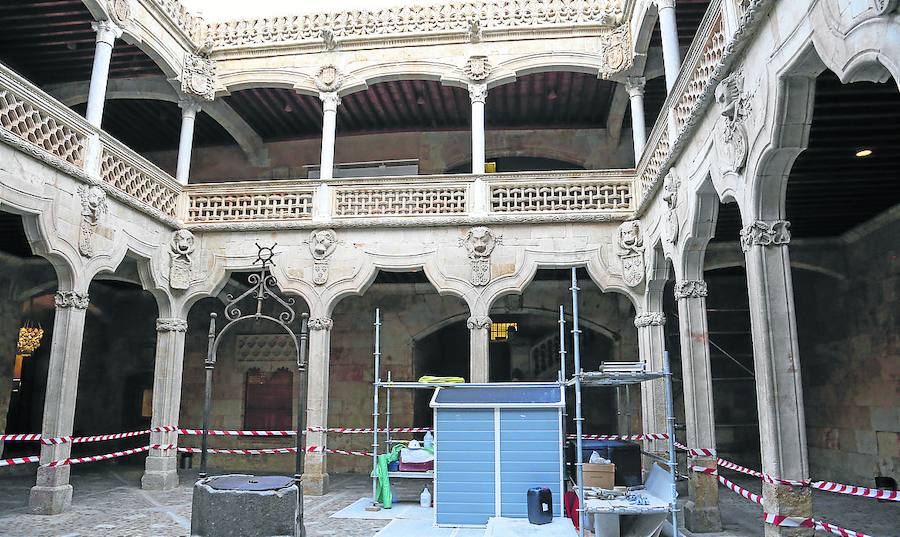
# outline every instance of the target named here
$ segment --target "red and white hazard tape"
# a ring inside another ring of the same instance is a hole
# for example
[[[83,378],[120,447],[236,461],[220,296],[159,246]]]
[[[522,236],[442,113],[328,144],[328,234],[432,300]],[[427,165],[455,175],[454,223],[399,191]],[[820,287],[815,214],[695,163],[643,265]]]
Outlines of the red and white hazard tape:
[[[209,436],[244,436],[267,437],[276,437],[293,436],[297,433],[291,430],[274,430],[270,431],[258,430],[207,430]],[[178,429],[178,433],[185,435],[202,435],[204,430],[198,429]]]
[[[368,428],[357,428],[335,427],[330,428],[318,427],[307,427],[308,432],[348,434],[361,434],[374,433],[376,429]],[[379,428],[377,432],[382,433],[390,432],[393,433],[419,433],[432,432],[434,429],[427,427],[395,427],[391,428]]]
[[[14,458],[0,459],[0,467],[39,462],[39,456],[29,456],[27,457],[20,457]]]
[[[719,458],[717,461],[718,466],[756,477],[762,478],[763,474],[762,473],[733,463],[724,459]]]
[[[287,447],[283,448],[253,449],[230,449],[208,448],[207,452],[213,454],[227,454],[250,455],[275,454],[281,454],[296,453],[296,447]],[[364,451],[330,449],[318,446],[307,446],[303,451],[307,453],[323,453],[355,456],[372,457],[372,453]],[[195,453],[200,453],[202,448],[186,447],[177,447],[178,452]],[[161,445],[151,445],[150,447],[154,449],[169,449],[173,447],[172,445],[163,446]]]
[[[52,445],[66,443],[72,443],[72,444],[104,441],[128,438],[146,435],[152,432],[163,432],[174,431],[176,427],[158,427],[158,428],[129,432],[104,435],[77,437],[59,437],[46,439],[42,439],[41,443],[47,445]]]
[[[0,435],[0,441],[36,441],[41,440],[41,434],[28,433],[26,434],[10,434]]]
[[[873,489],[823,481],[815,481],[810,484],[810,487],[829,492],[858,496],[882,500],[896,501],[900,501],[900,492],[893,490]]]
[[[818,530],[827,532],[844,537],[872,537],[864,533],[839,527],[822,521],[813,520],[816,529]]]
[[[586,434],[582,434],[582,439],[599,440],[631,440],[635,441],[650,440],[663,440],[669,438],[668,434],[662,433],[647,433],[649,434],[629,435],[608,435]],[[571,440],[577,439],[577,435],[568,435],[567,438]]]
[[[718,481],[732,491],[737,493],[743,497],[760,505],[762,505],[762,497],[739,486],[721,476],[717,476]]]
[[[107,454],[92,456],[77,458],[68,458],[61,460],[52,461],[45,466],[53,467],[105,460],[134,454],[148,451],[150,448],[148,445],[143,447],[135,448]]]
[[[812,518],[778,515],[764,512],[764,522],[771,525],[786,527],[814,527],[814,521]]]

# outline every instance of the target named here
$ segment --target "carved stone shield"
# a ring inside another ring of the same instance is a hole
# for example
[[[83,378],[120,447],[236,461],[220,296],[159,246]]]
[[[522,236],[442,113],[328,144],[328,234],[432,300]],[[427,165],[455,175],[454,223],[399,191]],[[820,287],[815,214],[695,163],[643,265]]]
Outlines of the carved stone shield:
[[[633,287],[637,286],[643,281],[645,270],[643,255],[642,253],[622,257],[622,269],[623,279],[628,286]]]

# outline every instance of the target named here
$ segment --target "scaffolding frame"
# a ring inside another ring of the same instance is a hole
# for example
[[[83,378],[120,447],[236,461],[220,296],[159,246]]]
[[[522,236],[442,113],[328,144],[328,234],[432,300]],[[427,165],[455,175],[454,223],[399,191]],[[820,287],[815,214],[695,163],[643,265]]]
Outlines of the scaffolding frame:
[[[675,449],[675,422],[672,383],[668,351],[663,351],[662,362],[663,370],[658,372],[622,373],[584,372],[581,367],[580,335],[578,301],[578,290],[576,268],[572,267],[571,272],[571,288],[573,315],[573,349],[574,365],[573,378],[566,383],[575,387],[576,470],[579,504],[578,512],[579,522],[579,537],[584,537],[585,527],[586,503],[583,476],[583,438],[582,387],[610,387],[617,388],[658,380],[664,380],[666,405],[668,459],[653,458],[668,466],[672,481],[669,508],[674,537],[679,537],[677,507],[677,471]],[[605,512],[612,514],[634,514],[625,509],[616,508]],[[560,311],[560,326],[564,325],[563,310],[561,306]],[[561,358],[566,355],[561,351]],[[564,365],[560,368],[564,371]]]

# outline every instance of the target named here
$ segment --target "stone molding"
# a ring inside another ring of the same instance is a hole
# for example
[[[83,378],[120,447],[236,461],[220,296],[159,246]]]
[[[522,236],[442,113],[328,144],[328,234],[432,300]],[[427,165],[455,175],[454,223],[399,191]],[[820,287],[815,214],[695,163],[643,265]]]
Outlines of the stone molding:
[[[664,326],[666,322],[666,316],[661,312],[644,312],[636,315],[634,321],[634,326],[637,328],[643,328],[653,326]]]
[[[676,282],[674,288],[674,296],[676,300],[691,298],[704,298],[708,296],[708,287],[707,282],[700,280],[682,280]]]
[[[482,330],[489,329],[493,321],[487,316],[470,316],[467,320],[466,325],[469,330]]]
[[[78,309],[86,309],[89,305],[89,297],[88,293],[82,293],[75,291],[57,291],[54,298],[56,309],[63,309],[69,308]]]
[[[177,318],[158,318],[156,321],[156,332],[186,332],[188,324],[186,320]]]
[[[790,223],[785,220],[778,220],[776,221],[756,221],[741,229],[740,234],[740,241],[742,250],[746,252],[750,250],[752,246],[774,247],[775,246],[785,246],[790,243],[791,237],[789,229]]]
[[[325,317],[320,318],[310,318],[308,321],[308,326],[310,330],[331,330],[334,324],[333,319]]]

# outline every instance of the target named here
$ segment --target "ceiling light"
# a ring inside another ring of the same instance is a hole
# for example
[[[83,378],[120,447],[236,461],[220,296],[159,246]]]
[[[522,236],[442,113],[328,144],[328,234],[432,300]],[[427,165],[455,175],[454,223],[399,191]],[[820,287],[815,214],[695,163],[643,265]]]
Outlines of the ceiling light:
[[[861,149],[855,153],[855,156],[861,158],[867,157],[873,154],[873,151],[870,149]]]
[[[558,96],[557,95],[556,91],[551,89],[548,93],[547,96],[547,100],[552,101],[556,100]]]
[[[77,45],[78,46],[76,42],[67,42],[66,45],[65,45],[68,50],[72,50],[73,51],[77,49]]]
[[[425,104],[425,98],[421,95],[419,95],[416,100],[417,105],[421,106]]]
[[[283,107],[283,111],[287,113],[289,113],[293,111],[293,108],[291,104],[289,103],[285,103]]]

